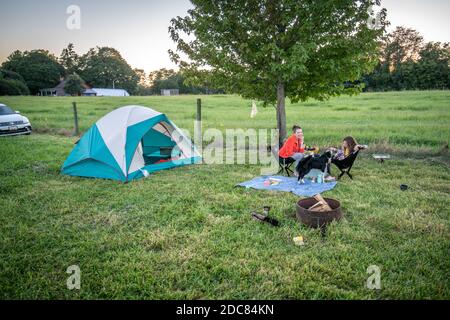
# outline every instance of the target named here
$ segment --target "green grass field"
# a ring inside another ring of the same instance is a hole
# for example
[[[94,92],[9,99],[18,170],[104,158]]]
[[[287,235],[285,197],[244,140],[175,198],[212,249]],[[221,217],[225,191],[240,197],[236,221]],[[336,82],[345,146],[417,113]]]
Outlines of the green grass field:
[[[336,188],[324,195],[341,200],[346,219],[330,226],[324,239],[319,231],[300,226],[295,218],[296,195],[234,188],[235,184],[259,175],[261,167],[257,165],[196,165],[158,172],[145,179],[126,184],[110,181],[63,176],[59,174],[61,166],[73,147],[71,101],[77,101],[82,132],[115,107],[133,104],[149,106],[167,114],[179,127],[192,130],[196,107],[195,96],[165,97],[80,98],[1,97],[0,101],[29,117],[36,131],[30,136],[0,137],[0,299],[361,299],[450,299],[450,176],[448,146],[450,135],[450,92],[367,93],[354,97],[343,97],[324,102],[311,101],[287,106],[288,126],[298,122],[304,128],[306,143],[322,146],[337,145],[344,136],[351,135],[370,147],[356,163],[353,171],[355,180],[343,179]],[[275,108],[260,108],[256,118],[250,119],[250,102],[235,96],[203,96],[203,128],[275,128]],[[272,205],[272,214],[283,224],[278,229],[258,223],[250,218],[251,210],[261,210],[264,204]],[[372,264],[381,268],[381,290],[370,290],[366,287],[367,269]],[[77,264],[81,270],[81,290],[68,290],[66,268]],[[376,163],[369,155],[378,151],[389,152],[394,158],[385,164]],[[292,239],[301,233],[307,245],[301,247],[295,246]],[[412,187],[403,193],[398,186],[403,183]]]

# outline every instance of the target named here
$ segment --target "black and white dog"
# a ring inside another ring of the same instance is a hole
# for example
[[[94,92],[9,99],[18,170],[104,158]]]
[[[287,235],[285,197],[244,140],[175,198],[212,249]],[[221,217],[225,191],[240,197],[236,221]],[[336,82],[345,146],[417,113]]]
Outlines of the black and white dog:
[[[334,155],[334,151],[328,150],[320,155],[310,155],[306,156],[301,160],[299,162],[295,170],[298,172],[298,182],[304,183],[304,177],[313,169],[318,169],[325,173],[330,174],[331,161]]]

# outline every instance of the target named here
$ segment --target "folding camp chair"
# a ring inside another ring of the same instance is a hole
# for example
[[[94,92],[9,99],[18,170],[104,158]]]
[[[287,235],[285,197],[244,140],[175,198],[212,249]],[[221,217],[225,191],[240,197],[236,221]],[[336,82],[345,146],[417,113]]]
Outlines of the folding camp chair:
[[[292,171],[291,167],[295,161],[295,159],[288,157],[290,158],[286,158],[278,157],[279,163],[279,170],[277,174],[281,174],[285,173],[288,177],[292,174],[293,174],[293,169]]]
[[[353,181],[353,177],[350,173],[350,171],[358,155],[360,150],[358,150],[349,155],[343,159],[342,160],[334,159],[333,158],[331,162],[336,165],[341,172],[337,179],[339,179],[345,174],[347,174]]]
[[[272,153],[278,160],[279,168],[279,172],[278,170],[277,174],[285,174],[289,177],[293,173],[292,166],[295,161],[295,159],[288,157],[290,158],[283,158],[279,156],[277,147],[269,147]]]
[[[278,158],[280,170],[279,170],[278,174],[283,173],[287,173],[285,174],[289,177],[292,173],[293,175],[293,170],[291,169],[292,165],[297,161],[295,159],[291,157],[285,158],[279,157],[277,154]],[[317,150],[314,148],[306,148],[306,151],[312,151]],[[304,155],[306,156],[302,159],[309,158],[309,155]],[[316,155],[311,155],[314,156],[318,156]]]

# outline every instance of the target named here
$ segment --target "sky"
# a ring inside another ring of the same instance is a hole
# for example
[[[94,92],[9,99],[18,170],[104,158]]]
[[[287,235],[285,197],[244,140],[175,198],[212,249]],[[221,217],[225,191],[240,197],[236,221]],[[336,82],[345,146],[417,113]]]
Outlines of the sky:
[[[98,46],[107,46],[116,48],[133,68],[143,69],[147,72],[163,68],[177,68],[169,59],[167,51],[175,48],[168,32],[171,17],[184,16],[192,5],[188,0],[88,0],[0,0],[0,64],[14,51],[19,50],[46,49],[58,56],[69,43],[73,43],[77,52],[84,55],[90,48]],[[426,41],[450,42],[450,0],[382,0],[382,6],[388,10],[388,19],[391,23],[390,31],[401,25],[415,29],[420,32]],[[66,9],[73,4],[80,8],[80,29],[71,29],[67,28],[67,21],[71,16]]]

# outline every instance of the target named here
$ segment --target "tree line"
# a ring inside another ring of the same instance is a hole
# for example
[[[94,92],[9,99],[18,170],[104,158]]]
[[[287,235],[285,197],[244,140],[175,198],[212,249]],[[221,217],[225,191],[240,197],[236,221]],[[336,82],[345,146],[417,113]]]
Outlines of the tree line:
[[[132,68],[116,49],[108,47],[99,47],[90,49],[87,53],[80,55],[75,52],[73,44],[69,44],[58,57],[46,50],[14,51],[0,67],[0,95],[37,95],[40,89],[55,87],[62,78],[66,79],[65,91],[70,94],[79,95],[87,86],[107,88],[121,88],[134,95],[159,95],[162,89],[178,89],[181,94],[198,94],[225,93],[226,89],[214,89],[213,82],[200,84],[194,81],[183,72],[163,68],[146,74],[143,70]],[[424,42],[423,37],[415,30],[403,27],[398,27],[394,31],[386,35],[379,44],[379,52],[376,65],[373,71],[363,76],[360,80],[351,82],[351,86],[360,85],[364,91],[420,90],[437,89],[450,89],[450,43],[430,42]]]
[[[364,91],[370,91],[414,90],[450,89],[450,43],[430,42],[425,43],[423,37],[415,30],[409,28],[397,27],[394,31],[388,34],[383,40],[380,46],[379,60],[372,73],[365,75],[361,81],[365,84]]]
[[[54,88],[64,77],[69,84],[67,87],[69,93],[74,94],[81,93],[85,85],[96,87],[112,88],[114,80],[115,86],[129,91],[135,94],[137,84],[139,77],[116,49],[107,47],[99,47],[90,49],[86,54],[80,56],[75,52],[73,44],[69,44],[58,57],[46,50],[34,50],[22,52],[18,50],[12,53],[1,66],[0,73],[0,94],[4,94],[13,95],[19,93],[13,88],[20,81],[20,87],[26,86],[28,91],[21,90],[21,94],[29,93],[33,95],[38,94],[40,89]]]
[[[127,90],[131,95],[147,95],[160,94],[161,89],[178,89],[181,94],[216,93],[220,91],[198,86],[189,85],[182,74],[173,70],[162,69],[146,74],[142,69],[133,69],[116,49],[108,47],[98,47],[90,49],[86,54],[80,55],[76,53],[73,44],[69,44],[58,57],[46,50],[14,51],[0,67],[0,95],[37,95],[41,89],[53,88],[64,78],[66,82],[64,89],[67,94],[80,95],[87,87],[110,88],[119,88]]]

